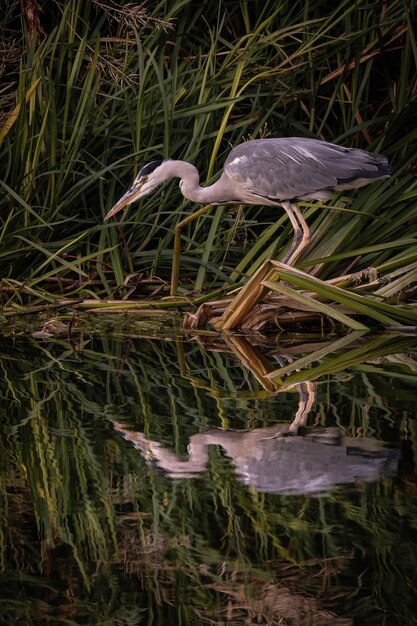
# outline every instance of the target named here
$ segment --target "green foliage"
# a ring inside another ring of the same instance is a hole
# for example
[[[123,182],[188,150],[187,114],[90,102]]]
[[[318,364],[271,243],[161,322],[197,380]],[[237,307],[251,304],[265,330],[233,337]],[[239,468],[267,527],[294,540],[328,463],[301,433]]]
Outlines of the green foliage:
[[[42,4],[43,13],[20,16],[20,3],[11,1],[0,19],[1,48],[8,50],[1,93],[3,124],[0,135],[0,273],[5,301],[38,303],[61,296],[99,297],[112,294],[132,272],[169,278],[175,224],[196,207],[184,202],[175,182],[129,210],[120,229],[101,220],[131,182],[140,165],[155,158],[170,157],[192,160],[201,170],[203,183],[212,181],[230,148],[245,139],[266,136],[312,136],[384,152],[396,168],[390,182],[373,185],[357,193],[344,211],[311,206],[305,213],[315,235],[303,267],[307,270],[324,257],[320,276],[325,278],[382,264],[397,268],[417,261],[415,153],[417,48],[415,37],[415,1],[392,0],[388,3],[307,1],[194,3],[190,1],[148,3],[139,11],[129,2],[57,0]],[[280,258],[293,234],[282,212],[264,208],[218,209],[187,227],[182,239],[181,278],[184,289],[218,288],[250,276],[266,257]],[[135,295],[149,293],[140,285]],[[404,280],[392,295],[403,291]]]

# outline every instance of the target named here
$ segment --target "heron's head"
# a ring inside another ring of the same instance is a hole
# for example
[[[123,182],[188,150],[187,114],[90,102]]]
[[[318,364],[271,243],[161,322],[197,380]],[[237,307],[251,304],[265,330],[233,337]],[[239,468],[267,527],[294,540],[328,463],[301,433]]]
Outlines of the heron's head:
[[[146,165],[140,170],[131,187],[110,210],[104,219],[107,220],[115,215],[115,214],[128,205],[138,200],[142,197],[150,193],[160,184],[166,179],[163,170],[163,165],[166,161],[157,160]]]

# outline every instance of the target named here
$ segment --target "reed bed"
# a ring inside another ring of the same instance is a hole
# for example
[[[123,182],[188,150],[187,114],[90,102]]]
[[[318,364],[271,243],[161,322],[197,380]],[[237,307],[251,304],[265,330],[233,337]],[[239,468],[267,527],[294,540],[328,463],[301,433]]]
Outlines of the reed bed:
[[[299,268],[324,280],[373,268],[382,269],[386,302],[415,302],[415,264],[417,260],[416,102],[417,50],[415,34],[416,0],[378,3],[342,1],[336,7],[326,1],[258,2],[193,3],[189,1],[135,4],[73,0],[36,4],[22,14],[20,2],[10,0],[0,19],[0,44],[3,51],[0,146],[0,268],[2,303],[10,310],[53,303],[62,298],[152,300],[167,296],[175,225],[197,208],[184,202],[175,181],[128,211],[115,223],[103,223],[103,217],[129,185],[143,162],[169,157],[191,160],[200,168],[203,184],[213,181],[231,147],[249,138],[288,136],[315,137],[385,153],[395,167],[392,178],[322,206],[305,204],[303,209],[315,236]],[[283,211],[265,208],[221,206],[183,229],[179,293],[180,307],[194,308],[195,300],[209,293],[223,294],[231,287],[245,283],[268,258],[279,260],[291,241],[292,230]]]

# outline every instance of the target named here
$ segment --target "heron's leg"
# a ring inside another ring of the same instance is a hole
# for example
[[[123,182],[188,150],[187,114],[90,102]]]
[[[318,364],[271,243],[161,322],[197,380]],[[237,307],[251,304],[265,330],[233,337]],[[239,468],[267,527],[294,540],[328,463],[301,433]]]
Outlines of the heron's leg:
[[[205,205],[195,212],[189,215],[178,223],[175,227],[174,234],[174,242],[171,277],[170,295],[175,297],[178,285],[179,270],[181,246],[181,234],[182,228],[190,222],[211,210],[214,205]]]
[[[297,204],[286,201],[282,202],[282,206],[287,213],[294,230],[294,237],[290,247],[284,256],[281,262],[290,265],[294,263],[298,259],[302,252],[309,243],[311,238],[311,234],[308,226]]]
[[[316,396],[316,388],[314,383],[310,381],[294,385],[299,394],[299,403],[297,412],[289,428],[289,432],[297,434],[298,430],[300,426],[305,426],[307,422],[308,416],[314,403]],[[296,371],[300,371],[298,368]]]

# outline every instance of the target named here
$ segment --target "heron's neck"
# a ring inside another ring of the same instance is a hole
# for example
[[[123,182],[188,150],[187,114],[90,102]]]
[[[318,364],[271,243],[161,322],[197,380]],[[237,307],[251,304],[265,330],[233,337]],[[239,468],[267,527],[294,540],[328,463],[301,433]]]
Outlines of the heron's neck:
[[[201,187],[199,183],[200,179],[198,169],[193,165],[184,161],[170,160],[166,161],[170,176],[181,178],[180,188],[182,193],[185,198],[193,202],[203,204],[212,204],[225,202],[234,199],[229,197],[230,194],[224,186],[224,180],[221,178],[213,184],[207,187]]]

